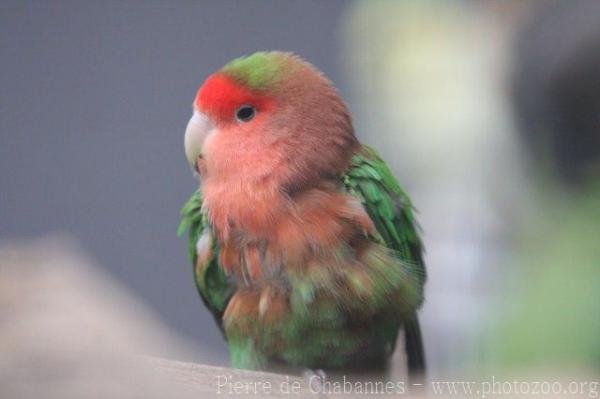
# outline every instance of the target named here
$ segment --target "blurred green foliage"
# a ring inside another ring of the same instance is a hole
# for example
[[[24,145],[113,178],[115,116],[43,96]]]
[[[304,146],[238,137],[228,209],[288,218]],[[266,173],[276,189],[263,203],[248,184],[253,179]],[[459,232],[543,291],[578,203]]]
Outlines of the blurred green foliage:
[[[492,347],[492,363],[510,368],[532,367],[561,368],[565,367],[600,368],[600,184],[595,183],[578,192],[566,194],[564,189],[546,187],[538,193],[536,218],[540,219],[524,228],[518,257],[521,268],[517,287],[514,291],[509,289],[504,299],[508,305],[506,311],[499,314],[498,325],[493,334]]]

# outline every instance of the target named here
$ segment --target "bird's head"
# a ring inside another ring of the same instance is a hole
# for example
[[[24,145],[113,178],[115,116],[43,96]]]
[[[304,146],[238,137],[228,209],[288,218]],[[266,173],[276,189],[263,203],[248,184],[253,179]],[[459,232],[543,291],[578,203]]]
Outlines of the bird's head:
[[[235,59],[207,78],[198,91],[193,104],[193,114],[188,124],[185,135],[185,150],[188,161],[204,177],[216,176],[220,177],[243,174],[245,178],[263,179],[270,175],[279,175],[281,184],[297,185],[319,176],[341,173],[348,163],[357,144],[347,109],[331,82],[313,66],[292,53],[269,51]]]

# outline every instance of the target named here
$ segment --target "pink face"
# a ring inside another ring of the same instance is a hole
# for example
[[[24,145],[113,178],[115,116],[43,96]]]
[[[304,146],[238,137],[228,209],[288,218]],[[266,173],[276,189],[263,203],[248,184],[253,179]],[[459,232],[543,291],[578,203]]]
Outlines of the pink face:
[[[238,139],[243,139],[244,134],[257,134],[264,126],[267,116],[275,107],[275,100],[263,94],[257,93],[237,83],[230,77],[222,73],[218,72],[208,77],[199,89],[193,104],[194,113],[187,126],[185,138],[186,155],[191,165],[198,170],[198,162],[202,160],[205,150],[206,141],[213,132],[218,132],[220,136],[227,136],[234,131]]]

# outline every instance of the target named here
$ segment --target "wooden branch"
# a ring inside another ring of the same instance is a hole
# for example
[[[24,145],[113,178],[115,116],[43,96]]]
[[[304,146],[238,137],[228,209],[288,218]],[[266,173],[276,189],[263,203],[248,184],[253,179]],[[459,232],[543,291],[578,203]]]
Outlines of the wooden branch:
[[[302,379],[294,376],[210,366],[150,357],[145,357],[149,364],[170,381],[182,388],[198,395],[202,398],[209,397],[236,395],[262,397],[266,396],[276,398],[313,398],[321,397],[315,391],[311,392],[306,382]]]

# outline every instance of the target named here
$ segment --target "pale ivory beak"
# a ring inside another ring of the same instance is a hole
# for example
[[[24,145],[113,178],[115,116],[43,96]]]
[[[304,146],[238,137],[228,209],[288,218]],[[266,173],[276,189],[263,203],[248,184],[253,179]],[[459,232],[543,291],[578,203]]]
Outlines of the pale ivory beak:
[[[197,161],[199,157],[202,157],[202,152],[203,144],[207,136],[208,136],[214,127],[206,115],[196,110],[195,110],[187,125],[184,138],[185,153],[188,161],[193,169],[197,171]]]

